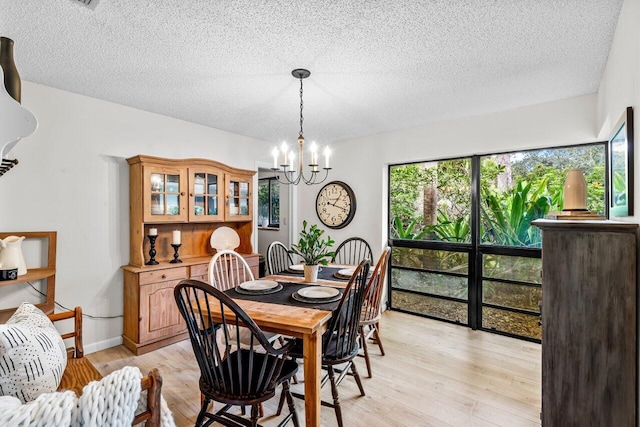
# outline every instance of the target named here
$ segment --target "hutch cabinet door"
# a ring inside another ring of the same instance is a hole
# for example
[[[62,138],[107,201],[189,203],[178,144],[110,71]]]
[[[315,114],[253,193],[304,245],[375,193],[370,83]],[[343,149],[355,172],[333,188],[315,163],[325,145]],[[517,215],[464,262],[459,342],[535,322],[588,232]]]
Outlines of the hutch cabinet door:
[[[224,206],[222,194],[224,185],[223,178],[223,172],[218,169],[202,167],[198,168],[189,168],[189,211],[188,218],[189,222],[199,222],[224,221]]]
[[[174,299],[174,288],[179,283],[179,279],[163,282],[140,286],[140,318],[141,320],[139,334],[141,343],[178,334],[186,330],[186,326],[179,312]]]
[[[252,177],[245,177],[237,175],[226,175],[226,185],[225,189],[227,202],[226,200],[225,221],[252,221]]]
[[[154,223],[157,222],[183,222],[187,220],[187,206],[188,200],[186,196],[187,182],[186,169],[157,166],[145,166],[143,169],[143,214],[144,222]]]

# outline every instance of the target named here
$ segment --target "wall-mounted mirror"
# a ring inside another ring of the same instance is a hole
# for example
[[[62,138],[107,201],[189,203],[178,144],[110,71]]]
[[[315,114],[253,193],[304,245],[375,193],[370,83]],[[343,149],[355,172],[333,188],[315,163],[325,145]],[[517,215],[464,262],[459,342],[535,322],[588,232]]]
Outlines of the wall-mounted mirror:
[[[612,129],[608,147],[609,155],[609,212],[611,217],[629,216],[633,215],[633,196],[634,192],[633,181],[633,111],[632,107],[627,107],[624,114]]]

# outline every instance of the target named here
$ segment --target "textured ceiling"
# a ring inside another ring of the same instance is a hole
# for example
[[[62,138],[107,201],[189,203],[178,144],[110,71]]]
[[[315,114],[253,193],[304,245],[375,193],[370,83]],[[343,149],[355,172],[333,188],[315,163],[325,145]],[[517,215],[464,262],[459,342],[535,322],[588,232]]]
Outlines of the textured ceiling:
[[[100,0],[94,11],[73,0],[0,0],[0,35],[15,39],[15,58],[21,79],[273,142],[294,141],[298,130],[299,84],[289,71],[302,67],[312,71],[304,86],[305,138],[323,143],[418,126],[448,119],[488,113],[596,92],[608,55],[622,0],[427,0],[316,1],[246,0],[227,1],[185,0]]]

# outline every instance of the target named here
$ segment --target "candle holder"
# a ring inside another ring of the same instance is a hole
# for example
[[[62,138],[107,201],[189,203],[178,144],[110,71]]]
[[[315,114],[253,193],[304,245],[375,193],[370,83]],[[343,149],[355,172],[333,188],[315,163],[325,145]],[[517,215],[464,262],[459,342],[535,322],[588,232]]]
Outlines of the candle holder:
[[[150,260],[144,264],[148,265],[157,265],[159,264],[155,259],[156,254],[155,243],[158,236],[156,235],[146,235],[149,239],[150,243],[150,248],[149,252]]]
[[[179,259],[179,249],[181,246],[181,244],[171,244],[171,245],[174,249],[174,259],[169,262],[172,263],[182,263],[182,260]]]

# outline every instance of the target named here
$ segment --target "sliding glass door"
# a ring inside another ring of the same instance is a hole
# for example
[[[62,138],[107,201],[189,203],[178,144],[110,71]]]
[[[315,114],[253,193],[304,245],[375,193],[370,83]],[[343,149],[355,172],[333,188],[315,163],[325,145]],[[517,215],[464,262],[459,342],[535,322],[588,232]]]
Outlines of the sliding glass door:
[[[541,298],[541,234],[530,222],[563,208],[562,189],[567,170],[583,168],[588,186],[588,209],[605,214],[605,144],[598,144],[517,152],[389,166],[389,230],[392,259],[390,269],[390,308],[531,340],[540,340],[539,305]]]

